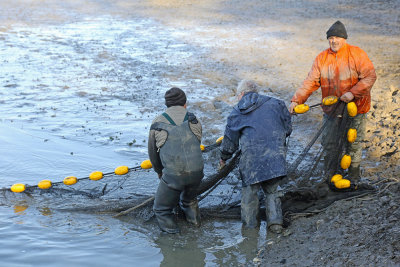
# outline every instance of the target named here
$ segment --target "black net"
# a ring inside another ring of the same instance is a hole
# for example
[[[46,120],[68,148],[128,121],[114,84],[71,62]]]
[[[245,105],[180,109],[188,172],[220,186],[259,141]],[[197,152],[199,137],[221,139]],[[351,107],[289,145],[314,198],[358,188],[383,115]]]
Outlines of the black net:
[[[329,115],[324,115],[323,124],[300,154],[297,157],[288,167],[288,178],[290,179],[301,178],[301,180],[308,181],[312,177],[316,175],[323,179],[324,182],[329,182],[331,177],[335,174],[341,174],[345,175],[344,171],[340,166],[340,162],[343,155],[348,153],[348,148],[347,133],[350,127],[352,118],[348,115],[345,102],[339,102],[333,106]],[[318,139],[320,139],[321,146],[317,153],[311,154],[309,153],[312,146],[314,146]],[[302,168],[299,168],[300,164],[304,161],[307,156],[307,163],[302,165]]]
[[[154,172],[150,170],[144,170],[139,166],[130,168],[128,174],[115,176],[114,172],[104,174],[104,178],[98,181],[93,181],[86,177],[80,178],[75,185],[66,185],[62,182],[53,183],[51,189],[40,189],[36,186],[27,186],[23,193],[12,193],[9,188],[0,189],[0,205],[13,205],[18,208],[33,205],[65,211],[100,212],[111,212],[116,216],[131,214],[147,221],[153,217],[152,207],[157,180]],[[288,167],[288,180],[295,181],[294,186],[286,186],[283,182],[282,205],[286,223],[290,221],[290,216],[300,213],[311,214],[331,204],[333,201],[366,192],[361,190],[354,192],[355,187],[345,190],[348,194],[332,195],[330,179],[334,174],[346,175],[345,170],[341,169],[340,164],[341,157],[348,152],[348,142],[346,137],[352,118],[348,115],[345,102],[338,102],[333,108],[329,116],[325,116],[321,127],[317,131],[306,146]],[[225,167],[217,171],[219,159],[218,144],[213,144],[204,148],[205,168],[205,176],[198,192],[202,214],[210,216],[229,218],[240,218],[240,194],[241,184],[238,178],[237,164],[240,158],[240,151],[229,161]],[[320,147],[309,152],[319,139]],[[138,181],[155,181],[154,187],[145,182]],[[177,206],[177,215],[182,214]]]

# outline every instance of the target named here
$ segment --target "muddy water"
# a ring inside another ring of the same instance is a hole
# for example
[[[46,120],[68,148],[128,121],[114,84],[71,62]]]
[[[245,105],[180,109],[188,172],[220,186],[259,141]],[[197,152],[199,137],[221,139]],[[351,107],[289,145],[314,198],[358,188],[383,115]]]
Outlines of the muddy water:
[[[150,19],[124,20],[106,17],[87,17],[81,20],[54,24],[29,25],[29,24],[0,27],[0,110],[0,187],[8,188],[16,182],[32,185],[45,178],[57,182],[70,175],[82,177],[95,170],[107,172],[120,165],[136,166],[146,158],[146,141],[150,120],[163,109],[163,93],[172,86],[178,86],[190,93],[189,102],[194,106],[213,97],[212,90],[206,95],[199,89],[207,87],[200,77],[186,77],[175,70],[201,57],[210,45],[194,47],[179,39],[179,29],[168,28]],[[76,197],[61,199],[57,195],[47,194],[19,195],[6,193],[0,202],[0,250],[1,266],[110,266],[117,263],[123,266],[139,265],[144,266],[228,265],[252,263],[259,249],[268,242],[263,224],[258,232],[242,233],[240,221],[204,218],[203,226],[199,229],[191,228],[181,220],[182,234],[177,236],[162,235],[153,220],[145,223],[130,216],[115,220],[112,213],[100,213],[82,210],[86,200]],[[135,192],[152,196],[157,186],[157,178],[150,172],[136,177],[133,183]],[[221,125],[216,124],[214,134],[220,134]],[[78,202],[81,209],[74,211]],[[62,210],[66,206],[70,209]]]

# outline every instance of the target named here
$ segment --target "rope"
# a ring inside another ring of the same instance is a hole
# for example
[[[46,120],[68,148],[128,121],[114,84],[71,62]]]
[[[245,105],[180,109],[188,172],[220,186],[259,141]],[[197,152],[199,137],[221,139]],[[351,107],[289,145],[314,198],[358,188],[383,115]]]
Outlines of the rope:
[[[115,218],[120,216],[125,215],[139,208],[144,206],[149,203],[153,201],[156,198],[153,196],[151,197],[139,204],[133,207],[119,213],[113,216]]]
[[[203,153],[206,153],[213,150],[218,147],[221,143],[222,142],[217,142],[217,143],[207,146],[204,147]],[[130,167],[130,169],[128,166],[128,171],[127,173],[134,171],[142,170],[146,170],[139,165],[139,166]],[[37,187],[37,185],[25,185],[25,190],[21,192],[23,192],[26,190],[32,189]],[[115,175],[115,172],[106,172],[108,173],[103,173],[103,177],[101,178],[107,177],[113,175]],[[91,178],[89,176],[85,177],[77,178],[77,181],[81,181],[88,180]],[[63,181],[58,181],[60,182],[52,182],[52,186],[56,185],[60,185],[64,183]],[[103,195],[112,191],[113,190],[106,191],[104,187],[101,194]],[[1,188],[0,191],[11,190],[11,188]],[[93,194],[85,193],[91,196],[93,196]],[[123,180],[122,184],[125,182]]]

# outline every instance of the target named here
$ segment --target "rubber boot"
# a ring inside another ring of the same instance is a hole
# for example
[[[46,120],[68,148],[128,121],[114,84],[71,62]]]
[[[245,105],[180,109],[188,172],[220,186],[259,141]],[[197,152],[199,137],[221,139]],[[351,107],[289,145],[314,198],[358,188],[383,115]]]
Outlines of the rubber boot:
[[[259,226],[259,200],[258,196],[259,184],[254,184],[256,185],[252,185],[246,186],[242,188],[241,209],[241,219],[243,223],[243,226],[249,228],[255,228]]]
[[[197,199],[193,199],[192,201],[188,202],[182,200],[180,205],[186,217],[186,221],[198,227],[199,227],[201,223],[200,216],[200,212]]]
[[[185,187],[181,195],[181,197],[180,206],[186,217],[186,221],[198,227],[201,223],[200,216],[200,212],[198,204],[197,195],[197,191],[199,184],[199,183],[191,185]]]
[[[178,226],[176,222],[176,219],[173,212],[174,207],[178,204],[180,195],[181,192],[170,188],[161,178],[155,197],[153,209],[159,226],[162,231],[172,234],[179,233],[180,231]]]
[[[350,165],[348,173],[349,179],[352,184],[356,184],[360,183],[361,178],[360,173],[360,165],[352,165],[354,164]]]
[[[353,164],[349,167],[348,172],[348,176],[352,184],[357,184],[359,183],[361,178],[360,173],[360,167],[359,165],[355,165],[355,167]]]
[[[276,193],[272,194],[266,194],[265,203],[266,211],[267,225],[268,227],[272,232],[279,233],[282,231],[283,218],[282,215],[281,201],[279,197],[278,198]]]

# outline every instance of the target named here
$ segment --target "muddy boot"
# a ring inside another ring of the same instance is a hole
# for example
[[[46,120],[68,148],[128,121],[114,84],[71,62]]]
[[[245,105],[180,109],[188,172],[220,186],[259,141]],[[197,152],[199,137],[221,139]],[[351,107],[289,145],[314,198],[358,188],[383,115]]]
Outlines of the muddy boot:
[[[172,234],[179,233],[180,231],[175,218],[173,211],[174,207],[178,204],[180,195],[180,191],[169,188],[167,184],[161,179],[155,196],[154,204],[153,209],[158,223],[161,230],[168,233]]]
[[[352,184],[356,184],[360,183],[361,176],[360,175],[360,167],[359,165],[353,166],[351,165],[348,170],[348,174],[349,180],[350,180]]]
[[[249,228],[256,228],[259,224],[259,203],[258,194],[259,186],[257,183],[256,185],[252,185],[246,186],[242,188],[241,209],[241,219],[243,223],[243,226]]]
[[[270,231],[276,234],[278,234],[282,233],[283,229],[282,225],[277,225],[278,224],[274,225],[271,225],[269,228]]]
[[[199,227],[201,223],[200,216],[200,211],[198,205],[197,195],[197,191],[199,184],[192,184],[194,185],[187,186],[183,191],[180,197],[181,198],[180,202],[180,206],[186,217],[186,221],[198,227]]]
[[[276,193],[274,194],[266,194],[265,204],[266,210],[267,225],[268,227],[272,232],[279,233],[282,231],[282,225],[283,221],[281,205],[281,201],[279,197],[278,198]]]
[[[198,227],[199,227],[201,223],[200,216],[200,212],[197,199],[193,199],[192,201],[188,202],[182,200],[180,205],[186,217],[186,221]]]

